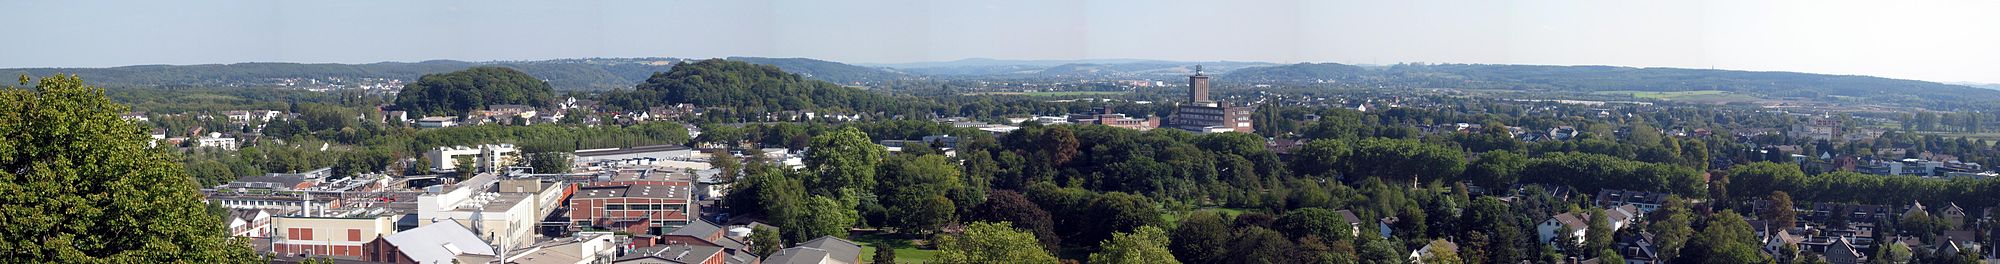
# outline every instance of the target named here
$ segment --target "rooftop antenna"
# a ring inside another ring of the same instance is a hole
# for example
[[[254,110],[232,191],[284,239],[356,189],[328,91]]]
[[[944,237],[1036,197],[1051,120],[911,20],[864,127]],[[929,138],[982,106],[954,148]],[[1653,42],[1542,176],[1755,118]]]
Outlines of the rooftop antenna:
[[[1202,75],[1202,65],[1197,64],[1195,67],[1195,75],[1198,76]]]

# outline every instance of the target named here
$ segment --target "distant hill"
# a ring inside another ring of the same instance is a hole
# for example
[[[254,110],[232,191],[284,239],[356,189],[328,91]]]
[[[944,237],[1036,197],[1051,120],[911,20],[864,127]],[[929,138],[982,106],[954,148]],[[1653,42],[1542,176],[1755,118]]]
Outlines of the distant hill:
[[[417,116],[446,115],[456,116],[491,105],[514,104],[523,104],[536,107],[545,107],[554,101],[554,92],[549,84],[525,73],[511,68],[482,66],[454,72],[424,75],[401,91],[395,100],[396,106]]]
[[[1218,78],[1217,82],[1284,83],[1310,83],[1333,79],[1364,79],[1371,82],[1412,86],[1522,90],[1591,91],[1676,91],[1719,90],[1773,97],[1817,98],[1852,97],[1870,101],[1900,103],[1938,109],[1971,106],[1965,103],[2000,101],[2000,91],[1933,82],[1850,75],[1667,68],[1644,68],[1605,66],[1563,66],[1474,64],[1398,65],[1379,70],[1369,70],[1359,67],[1335,64],[1312,64],[1308,63],[1243,69]]]
[[[856,85],[909,78],[910,76],[900,73],[882,69],[859,66],[821,60],[804,58],[772,58],[750,57],[730,57],[726,60],[741,61],[756,64],[771,65],[787,72],[800,74],[806,77],[846,85]]]
[[[415,62],[389,62],[362,64],[245,63],[190,65],[148,65],[102,68],[30,68],[0,69],[0,73],[10,77],[19,75],[44,76],[59,73],[84,75],[96,84],[108,87],[259,87],[276,86],[283,79],[357,80],[370,78],[391,79],[412,82],[422,75],[450,72],[481,66],[496,66],[516,69],[547,82],[558,90],[588,90],[629,89],[645,80],[655,72],[665,72],[686,59],[670,58],[590,58],[528,61],[471,62],[447,60]],[[907,77],[891,71],[810,59],[733,57],[728,59],[776,66],[782,69],[803,74],[811,78],[844,84],[883,81]]]
[[[872,92],[808,78],[802,75],[786,72],[775,66],[749,63],[738,60],[710,59],[679,64],[672,71],[655,74],[632,90],[622,90],[609,95],[607,104],[618,109],[634,110],[685,103],[706,107],[729,107],[735,110],[707,113],[709,117],[740,118],[761,118],[759,114],[790,110],[810,110],[823,114],[834,113],[913,115],[930,111],[934,105],[930,101]]]
[[[1351,80],[1375,73],[1367,69],[1357,66],[1334,63],[1301,63],[1289,65],[1262,67],[1254,67],[1236,70],[1225,74],[1224,79],[1237,82],[1317,82],[1337,80]]]
[[[251,87],[274,86],[282,79],[296,78],[330,80],[335,78],[347,80],[374,78],[412,81],[423,75],[456,71],[478,66],[493,66],[513,68],[547,81],[558,89],[569,90],[595,90],[630,87],[643,80],[653,72],[667,71],[677,59],[663,58],[640,58],[636,59],[575,59],[532,61],[479,62],[437,60],[411,63],[395,62],[360,64],[245,63],[190,65],[150,65],[104,68],[34,68],[0,69],[0,74],[42,76],[58,73],[84,75],[95,83],[110,87]]]
[[[1196,62],[1129,59],[1069,60],[1009,60],[987,59],[965,59],[956,61],[889,64],[863,64],[870,66],[889,68],[912,74],[942,77],[975,78],[997,77],[1006,78],[1038,77],[1057,78],[1105,78],[1178,76],[1192,74],[1194,65],[1202,65],[1205,71],[1212,74],[1250,67],[1270,66],[1275,64],[1259,62],[1234,62],[1230,61]]]
[[[1949,84],[1962,85],[1970,87],[1980,88],[1987,89],[2000,90],[2000,84],[1992,83],[1947,83]]]

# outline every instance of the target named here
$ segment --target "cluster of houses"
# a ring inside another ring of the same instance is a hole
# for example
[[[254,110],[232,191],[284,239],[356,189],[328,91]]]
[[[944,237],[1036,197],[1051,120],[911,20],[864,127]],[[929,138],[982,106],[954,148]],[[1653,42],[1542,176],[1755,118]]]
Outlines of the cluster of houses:
[[[1992,224],[1992,219],[1980,220],[1969,218],[1967,210],[1951,202],[1937,208],[1914,202],[1905,206],[1816,203],[1803,204],[1791,209],[1798,212],[1797,223],[1791,226],[1774,225],[1767,219],[1749,219],[1746,224],[1753,227],[1764,254],[1771,256],[1820,256],[1829,263],[1842,264],[1868,263],[1877,246],[1895,244],[1941,256],[1955,256],[1963,252],[1970,252],[1990,262],[2000,262],[2000,250],[1984,244],[1992,241],[1978,233],[1974,227]],[[1665,194],[1623,190],[1601,190],[1592,204],[1605,209],[1610,230],[1616,232],[1644,222],[1646,215],[1659,208],[1665,199]],[[1541,221],[1536,227],[1538,243],[1581,243],[1588,233],[1589,213],[1562,213]],[[1653,233],[1645,232],[1619,232],[1612,247],[1630,264],[1666,263],[1660,255],[1660,245]],[[1921,234],[1905,230],[1895,233],[1878,233],[1877,223],[1891,223],[1918,214],[1941,219],[1953,228],[1934,234]],[[1770,201],[1753,201],[1754,210],[1772,210]],[[1794,248],[1801,252],[1783,252]],[[1594,260],[1581,260],[1590,264]]]
[[[728,219],[724,214],[702,211],[703,205],[713,203],[728,181],[705,163],[706,153],[679,146],[651,146],[577,151],[575,171],[538,173],[507,169],[518,157],[512,145],[491,145],[441,147],[426,154],[437,168],[463,168],[449,161],[471,159],[478,170],[429,175],[394,176],[377,174],[335,175],[330,168],[252,176],[204,189],[208,202],[230,211],[224,220],[230,235],[246,238],[255,250],[284,262],[326,259],[345,262],[436,263],[859,263],[860,245],[831,236],[807,242],[764,257],[749,252],[747,239],[759,222],[719,225],[706,219]],[[778,150],[778,159],[794,155]]]

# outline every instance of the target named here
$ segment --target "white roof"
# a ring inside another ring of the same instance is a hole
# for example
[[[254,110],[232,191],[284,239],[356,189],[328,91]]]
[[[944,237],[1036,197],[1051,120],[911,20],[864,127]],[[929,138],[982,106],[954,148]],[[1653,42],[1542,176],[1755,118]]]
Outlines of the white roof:
[[[495,256],[491,245],[479,238],[475,233],[454,221],[440,221],[435,223],[421,227],[404,231],[385,237],[388,243],[395,245],[405,255],[415,262],[424,263],[449,263],[460,255],[476,255]]]

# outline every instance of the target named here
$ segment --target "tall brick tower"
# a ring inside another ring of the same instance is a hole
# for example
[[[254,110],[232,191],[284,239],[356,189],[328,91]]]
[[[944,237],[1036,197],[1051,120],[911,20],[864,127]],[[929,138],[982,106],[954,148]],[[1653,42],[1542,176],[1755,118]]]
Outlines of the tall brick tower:
[[[1196,65],[1194,75],[1189,76],[1190,96],[1190,104],[1207,106],[1216,104],[1210,100],[1208,95],[1209,89],[1209,77],[1203,74],[1200,65]]]

